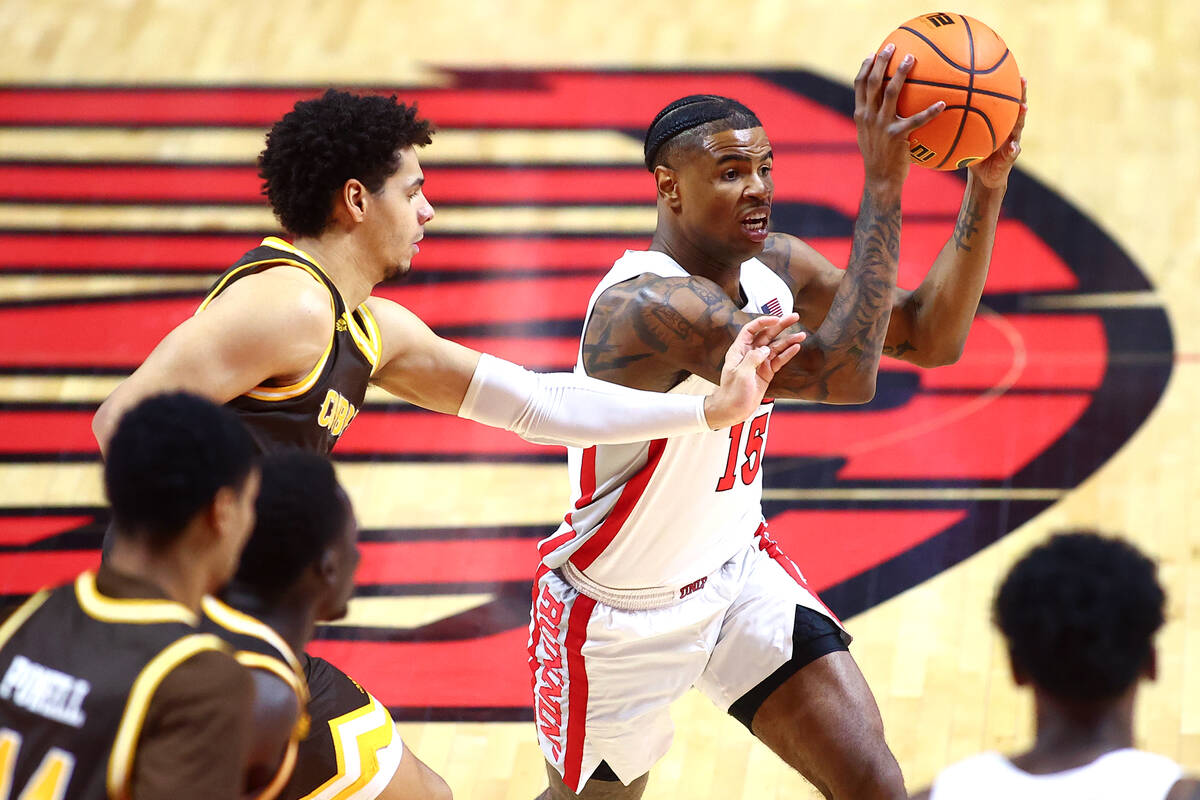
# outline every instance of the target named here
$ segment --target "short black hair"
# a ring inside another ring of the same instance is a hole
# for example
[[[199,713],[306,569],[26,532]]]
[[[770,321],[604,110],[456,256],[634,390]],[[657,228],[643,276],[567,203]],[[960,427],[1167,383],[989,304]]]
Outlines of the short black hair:
[[[644,164],[651,173],[659,165],[672,165],[674,157],[684,149],[699,147],[704,137],[723,131],[747,129],[761,126],[760,120],[748,107],[734,99],[716,95],[690,95],[675,100],[659,111],[646,131],[644,142]]]
[[[350,511],[349,501],[337,480],[334,469],[327,459],[311,452],[296,450],[285,450],[267,457],[263,460],[261,487],[257,498],[255,527],[243,551],[234,580],[236,584],[268,602],[274,601],[284,594],[308,567],[318,561],[327,548],[342,534]]]
[[[176,541],[193,517],[211,504],[220,488],[241,488],[258,462],[257,450],[248,429],[234,413],[203,398],[185,393],[160,394],[143,400],[122,416],[108,447],[104,467],[105,486],[117,534],[141,536],[155,549],[164,549]]]
[[[1006,638],[1014,664],[1038,686],[1057,698],[1076,701],[1096,701],[1117,698],[1136,682],[1151,656],[1153,636],[1164,622],[1164,594],[1156,575],[1156,565],[1129,542],[1085,530],[1062,532],[1029,553],[1014,566],[1001,585],[994,603],[994,620]]]
[[[333,206],[333,195],[351,178],[359,179],[370,192],[377,192],[399,168],[399,149],[431,144],[432,123],[417,116],[417,107],[398,103],[396,96],[361,95],[330,89],[320,98],[299,102],[270,129],[258,161],[262,190],[283,227],[293,235],[317,236],[326,228]]]

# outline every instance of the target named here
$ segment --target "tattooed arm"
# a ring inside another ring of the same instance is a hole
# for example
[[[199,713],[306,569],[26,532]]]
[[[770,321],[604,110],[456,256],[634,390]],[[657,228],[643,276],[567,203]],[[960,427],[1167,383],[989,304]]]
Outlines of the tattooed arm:
[[[945,245],[921,284],[914,290],[897,289],[892,293],[889,318],[882,353],[926,368],[954,363],[960,356],[983,291],[1003,190],[990,190],[977,186],[970,177],[953,238]],[[846,274],[801,240],[785,234],[771,234],[759,258],[788,283],[794,295],[794,307],[805,327],[815,328],[825,321]]]
[[[591,376],[637,388],[666,391],[692,373],[719,383],[724,351],[751,315],[741,311],[717,284],[704,277],[663,277],[646,274],[611,287],[596,301],[583,340],[583,364]],[[801,345],[800,353],[774,375],[767,391],[768,396],[806,399],[830,403],[862,403],[872,397],[895,285],[900,227],[900,204],[898,191],[876,193],[865,189],[856,228],[850,265],[835,292],[823,320]]]
[[[865,177],[862,201],[855,225],[850,262],[819,321],[789,364],[776,372],[766,392],[769,396],[807,399],[831,403],[862,403],[872,399],[895,289],[901,219],[900,203],[902,184],[909,171],[908,134],[940,113],[946,105],[941,101],[909,118],[898,117],[895,107],[902,85],[914,62],[910,55],[903,59],[885,89],[884,76],[895,47],[890,45],[864,60],[855,81],[855,120]],[[583,361],[589,375],[639,388],[667,390],[690,373],[718,382],[723,352],[747,318],[719,285],[703,277],[670,278],[644,275],[610,288],[596,301],[583,339]],[[661,243],[678,234],[671,229],[671,216],[660,207],[660,228],[654,241]]]
[[[882,353],[926,368],[954,363],[960,357],[982,293],[989,266],[1001,206],[1009,173],[1020,150],[1020,139],[1027,109],[1023,103],[1010,138],[991,157],[969,168],[967,186],[954,230],[921,284],[913,291],[897,289]],[[799,239],[777,233],[768,238],[760,258],[791,286],[802,325],[815,328],[824,321],[845,273]]]

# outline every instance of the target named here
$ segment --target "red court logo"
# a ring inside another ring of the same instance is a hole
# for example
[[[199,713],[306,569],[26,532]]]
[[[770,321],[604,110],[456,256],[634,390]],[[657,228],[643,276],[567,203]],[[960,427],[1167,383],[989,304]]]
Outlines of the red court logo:
[[[772,535],[840,617],[851,616],[951,566],[1039,513],[1101,465],[1137,430],[1159,399],[1170,374],[1173,344],[1165,311],[1155,303],[1119,301],[1150,289],[1142,273],[1111,239],[1049,188],[1018,172],[1011,181],[982,309],[959,364],[929,371],[886,360],[875,401],[863,408],[776,404],[764,472],[766,513]],[[653,222],[653,185],[637,157],[643,127],[666,101],[691,93],[735,96],[760,113],[777,158],[774,227],[804,238],[836,263],[846,263],[861,183],[850,88],[804,72],[513,71],[454,72],[442,89],[379,88],[415,100],[441,131],[558,137],[569,147],[500,163],[480,160],[467,147],[458,161],[425,165],[433,202],[462,211],[453,233],[432,224],[409,282],[381,288],[447,336],[536,368],[567,368],[574,360],[583,309],[596,281],[624,249],[645,247]],[[325,628],[312,649],[337,663],[406,719],[533,719],[525,650],[536,542],[551,526],[496,526],[447,531],[396,529],[365,531],[360,595],[484,594],[491,600],[423,626]],[[0,379],[125,373],[138,364],[162,334],[193,311],[202,290],[193,288],[0,300]],[[75,152],[0,163],[0,203],[93,209],[124,203],[154,208],[224,205],[230,216],[262,207],[250,151],[236,157],[132,162],[118,155],[81,159]],[[83,137],[107,129],[261,131],[296,101],[321,91],[290,88],[12,88],[0,93],[0,127],[69,126]],[[0,228],[0,268],[5,274],[146,276],[216,275],[269,230],[174,229],[168,221],[146,230],[91,222],[63,228]],[[419,410],[366,404],[337,447],[338,458],[361,461],[561,461],[563,452]],[[104,510],[68,506],[45,510],[0,509],[0,592],[12,600],[94,562]],[[0,410],[0,459],[16,463],[94,461],[89,421],[97,399],[7,399]],[[960,176],[914,168],[906,188],[900,283],[914,287],[953,231],[964,185]],[[546,211],[521,230],[498,229],[476,211]],[[581,144],[596,134],[611,137],[613,152]]]

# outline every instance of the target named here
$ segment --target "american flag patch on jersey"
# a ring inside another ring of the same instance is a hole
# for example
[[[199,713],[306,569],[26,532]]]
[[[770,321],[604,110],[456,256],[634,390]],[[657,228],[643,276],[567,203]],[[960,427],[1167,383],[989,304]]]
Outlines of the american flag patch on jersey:
[[[782,307],[780,301],[776,298],[772,298],[764,304],[762,309],[764,313],[779,317],[782,317]]]

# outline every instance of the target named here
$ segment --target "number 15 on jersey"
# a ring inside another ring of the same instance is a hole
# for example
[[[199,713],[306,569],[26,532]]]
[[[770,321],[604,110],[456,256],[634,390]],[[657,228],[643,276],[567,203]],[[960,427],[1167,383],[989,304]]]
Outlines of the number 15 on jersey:
[[[748,421],[732,426],[729,431],[730,445],[724,473],[717,482],[716,491],[726,491],[732,488],[739,478],[744,485],[752,484],[761,466],[771,409]]]

